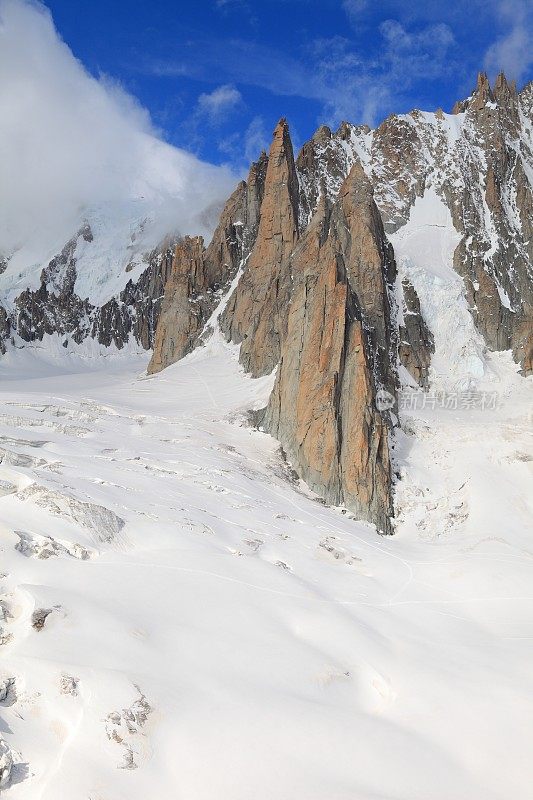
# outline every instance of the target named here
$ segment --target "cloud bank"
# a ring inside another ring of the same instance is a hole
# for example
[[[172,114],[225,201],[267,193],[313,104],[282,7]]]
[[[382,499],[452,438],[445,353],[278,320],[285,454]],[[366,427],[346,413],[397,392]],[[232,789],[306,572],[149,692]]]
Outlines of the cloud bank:
[[[235,87],[230,84],[222,85],[215,89],[210,93],[203,93],[199,95],[197,110],[200,115],[215,123],[221,121],[228,113],[242,102],[242,98],[241,94]]]
[[[528,73],[533,63],[533,6],[530,0],[501,0],[496,5],[496,9],[505,31],[488,49],[485,58],[485,67],[493,74],[501,70],[505,71],[508,76],[519,81],[528,77]]]
[[[204,163],[193,156],[162,141],[154,130],[148,112],[133,98],[107,78],[93,79],[61,39],[45,6],[31,0],[0,0],[0,255],[8,255],[31,239],[36,253],[41,248],[63,243],[88,207],[103,205],[110,207],[131,203],[155,209],[161,225],[182,231],[208,234],[213,221],[213,208],[218,207],[233,188],[235,177],[229,170]]]

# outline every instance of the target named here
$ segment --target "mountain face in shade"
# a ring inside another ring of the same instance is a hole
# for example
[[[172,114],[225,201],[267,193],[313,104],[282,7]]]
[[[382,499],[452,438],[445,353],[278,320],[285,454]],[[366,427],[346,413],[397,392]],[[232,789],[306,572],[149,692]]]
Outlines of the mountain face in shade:
[[[456,104],[452,114],[416,112],[387,118],[377,129],[343,123],[335,134],[323,125],[294,158],[288,125],[283,118],[276,127],[268,157],[264,152],[227,202],[209,246],[199,237],[169,238],[134,263],[130,280],[125,273],[120,290],[100,304],[79,292],[80,252],[87,258],[98,237],[89,220],[43,269],[38,286],[29,286],[0,306],[0,348],[58,336],[66,348],[95,338],[100,346],[153,348],[149,372],[160,371],[207,341],[216,325],[227,341],[239,345],[239,360],[253,378],[275,372],[274,388],[260,423],[279,440],[294,470],[327,502],[344,505],[385,532],[391,531],[396,416],[394,407],[403,386],[417,386],[429,392],[456,384],[472,387],[483,370],[483,349],[509,351],[524,375],[533,371],[533,142],[533,84],[518,91],[500,74],[493,87],[482,73],[472,96]]]

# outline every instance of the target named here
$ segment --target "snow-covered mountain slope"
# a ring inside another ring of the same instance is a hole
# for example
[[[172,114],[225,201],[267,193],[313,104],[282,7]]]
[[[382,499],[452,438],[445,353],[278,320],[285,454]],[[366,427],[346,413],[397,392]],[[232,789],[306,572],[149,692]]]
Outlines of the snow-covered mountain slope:
[[[3,252],[4,267],[0,276],[0,296],[2,304],[11,309],[16,298],[26,289],[37,290],[41,283],[42,270],[85,225],[90,229],[90,237],[79,237],[72,255],[76,263],[76,277],[73,290],[80,298],[86,299],[93,305],[101,306],[122,291],[129,279],[136,282],[147,265],[150,253],[170,234],[196,233],[209,238],[215,227],[221,208],[221,197],[231,189],[234,178],[228,171],[225,182],[219,187],[220,171],[200,163],[190,155],[145,134],[139,134],[137,171],[121,197],[110,201],[90,204],[80,208],[74,219],[66,219],[60,232],[54,230],[48,235],[37,226],[25,240],[10,252]]]
[[[165,277],[163,259],[173,237],[187,232],[211,236],[222,204],[237,179],[230,169],[204,163],[195,156],[165,142],[140,104],[107,76],[94,77],[78,61],[55,29],[51,15],[45,4],[21,0],[0,0],[0,187],[0,351],[55,335],[69,347],[91,337],[104,346],[150,348]]]
[[[531,412],[527,385],[508,356],[490,356],[485,391],[498,397],[483,407],[462,397],[456,410],[405,402],[395,457],[401,476],[397,491],[398,525],[394,538],[377,538],[374,529],[314,500],[281,459],[276,441],[247,425],[247,409],[264,405],[273,380],[246,378],[237,362],[237,351],[214,337],[207,346],[156,376],[145,377],[146,359],[88,365],[73,355],[46,356],[27,350],[7,355],[1,365],[0,470],[2,649],[0,688],[3,747],[0,762],[7,800],[194,798],[200,800],[297,797],[320,800],[404,800],[408,798],[500,800],[529,798],[532,719],[531,627],[533,552],[531,545]]]
[[[143,134],[139,148],[139,171],[121,199],[83,206],[75,219],[66,218],[62,233],[53,230],[45,237],[39,227],[24,241],[0,260],[0,349],[29,342],[41,341],[45,335],[57,336],[60,343],[80,344],[89,337],[106,346],[113,344],[119,350],[128,344],[141,350],[152,346],[158,311],[175,242],[184,232],[194,232],[210,238],[221,210],[220,198],[230,190],[234,179],[228,172],[220,187],[220,174],[186,154]]]

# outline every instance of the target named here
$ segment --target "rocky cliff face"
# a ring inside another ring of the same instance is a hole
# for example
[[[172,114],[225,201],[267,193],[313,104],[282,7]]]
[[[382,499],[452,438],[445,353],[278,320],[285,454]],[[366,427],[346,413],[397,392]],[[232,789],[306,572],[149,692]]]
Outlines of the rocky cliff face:
[[[206,323],[224,292],[234,277],[240,265],[250,252],[255,242],[259,224],[259,213],[263,197],[268,160],[265,153],[252,165],[247,182],[242,181],[227,202],[209,246],[205,250],[203,239],[186,237],[177,243],[171,268],[165,288],[165,295],[154,345],[154,352],[148,369],[151,373],[159,371],[190,352],[196,345]]]
[[[263,424],[282,444],[293,466],[312,488],[329,502],[345,505],[361,517],[375,522],[382,531],[389,533],[392,510],[390,486],[391,476],[388,439],[389,419],[376,408],[376,391],[386,385],[394,391],[395,371],[391,353],[390,329],[387,302],[387,283],[394,279],[394,263],[372,195],[371,187],[360,165],[355,164],[340,190],[338,201],[332,206],[323,194],[309,227],[293,255],[291,262],[293,284],[287,327],[275,384]]]
[[[424,389],[431,383],[431,358],[435,348],[431,319],[424,319],[417,290],[404,271],[397,277],[393,251],[385,235],[403,229],[418,199],[432,189],[448,208],[460,239],[452,264],[464,281],[464,294],[475,323],[490,349],[510,349],[525,373],[531,370],[531,218],[533,161],[531,152],[532,92],[530,85],[519,94],[501,75],[492,89],[482,74],[473,95],[454,109],[454,114],[417,112],[388,118],[377,130],[343,123],[336,133],[324,126],[304,145],[295,162],[286,121],[281,120],[275,131],[266,173],[255,243],[241,259],[241,275],[226,304],[219,323],[228,340],[240,344],[240,362],[255,377],[277,368],[275,385],[262,424],[280,440],[294,469],[328,502],[341,503],[387,532],[391,530],[391,467],[389,449],[392,423],[387,410],[377,408],[380,392],[394,399],[400,366]],[[184,288],[179,296],[170,280],[166,291],[182,321],[191,310],[191,290]],[[180,323],[173,321],[167,328],[177,331]]]
[[[500,74],[492,90],[485,74],[480,74],[476,89],[470,98],[455,106],[455,115],[431,114],[415,111],[405,116],[388,118],[376,131],[366,148],[366,169],[375,189],[376,201],[382,214],[386,230],[394,232],[407,222],[414,201],[432,186],[449,208],[455,228],[462,237],[454,256],[454,267],[464,280],[466,295],[474,321],[490,348],[496,350],[510,349],[526,374],[531,371],[532,347],[531,337],[533,240],[531,236],[532,200],[531,177],[533,173],[531,83],[519,93]]]
[[[286,333],[287,308],[291,294],[291,277],[290,258],[298,238],[298,184],[292,146],[286,121],[282,119],[275,129],[266,173],[263,199],[261,205],[257,238],[245,265],[238,285],[230,298],[221,320],[221,328],[232,342],[241,343],[240,361],[254,377],[271,372],[279,360],[281,345]]]
[[[323,125],[295,158],[286,121],[277,125],[268,158],[264,153],[228,200],[209,246],[200,238],[168,239],[146,256],[142,272],[137,262],[131,281],[103,303],[94,302],[79,289],[79,252],[92,244],[93,231],[88,223],[42,271],[39,287],[24,288],[0,310],[0,351],[16,336],[18,343],[42,339],[45,334],[60,334],[66,347],[89,338],[120,348],[132,340],[153,352],[149,370],[155,373],[191,351],[209,335],[208,320],[223,299],[217,323],[227,340],[240,345],[240,362],[253,377],[276,371],[275,387],[262,423],[280,440],[294,468],[327,502],[342,503],[389,532],[391,509],[391,469],[389,446],[395,418],[377,402],[384,395],[393,404],[396,389],[405,380],[428,389],[433,381],[434,322],[404,255],[397,263],[387,235],[395,237],[412,225],[421,201],[432,194],[448,213],[457,245],[449,266],[455,280],[462,279],[462,300],[489,349],[510,350],[525,375],[533,370],[533,84],[519,92],[500,75],[492,88],[482,73],[472,96],[456,105],[452,114],[419,112],[389,117],[375,130],[343,123],[335,133]],[[442,227],[442,221],[425,219],[425,230]],[[0,264],[0,273],[10,266],[5,258]]]

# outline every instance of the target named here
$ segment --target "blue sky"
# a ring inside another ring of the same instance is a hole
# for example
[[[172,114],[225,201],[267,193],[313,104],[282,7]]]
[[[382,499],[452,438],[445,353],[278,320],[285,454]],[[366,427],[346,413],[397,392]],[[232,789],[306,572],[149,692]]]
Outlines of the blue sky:
[[[533,3],[523,0],[423,0],[261,0],[149,0],[46,0],[60,34],[89,71],[96,76],[105,75],[118,82],[148,109],[154,122],[168,141],[195,153],[204,159],[242,169],[270,140],[271,131],[280,115],[288,117],[296,146],[306,140],[321,122],[336,126],[343,119],[374,124],[392,112],[405,112],[414,107],[449,110],[456,99],[469,95],[478,69],[485,68],[493,75],[502,67],[521,84],[532,77]]]

